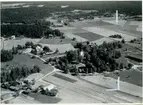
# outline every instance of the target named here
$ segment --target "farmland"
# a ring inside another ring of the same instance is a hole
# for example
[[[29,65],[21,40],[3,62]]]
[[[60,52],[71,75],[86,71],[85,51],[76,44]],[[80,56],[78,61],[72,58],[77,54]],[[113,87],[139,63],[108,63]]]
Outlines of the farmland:
[[[54,76],[55,74],[53,74],[44,78],[43,80],[46,82],[49,82],[54,84],[60,87],[58,98],[62,98],[62,100],[58,103],[82,103],[80,102],[88,103],[95,102],[93,103],[105,102],[103,103],[113,102],[115,103],[122,102],[126,103],[131,102],[138,102],[142,100],[138,99],[136,100],[131,96],[130,96],[127,94],[120,92],[116,92],[116,91],[111,94],[111,93],[105,90],[105,87],[99,86],[99,85],[88,82],[85,80],[76,78],[76,77],[68,75],[69,74],[56,73],[57,76],[57,74],[65,77],[73,79],[73,80],[77,82],[71,82],[67,80],[69,79],[60,79]],[[92,78],[97,77],[96,74],[95,76],[91,76],[83,77],[84,78],[88,78],[88,77]],[[123,95],[125,96],[124,99],[122,97],[118,97]],[[92,89],[92,92],[89,90]],[[71,94],[66,94],[66,93],[70,93]],[[104,95],[107,94],[108,94],[108,96]]]
[[[42,70],[41,73],[46,74],[52,71],[53,69],[54,68],[48,65],[44,64],[43,63],[43,62],[38,59],[31,59],[30,56],[26,55],[15,55],[13,60],[8,62],[5,62],[1,63],[1,67],[3,68],[6,67],[6,68],[11,66],[15,66],[26,65],[28,67],[32,68],[34,64],[35,65],[38,65],[41,69]]]
[[[89,32],[85,33],[74,33],[74,34],[84,38],[90,41],[98,40],[99,39],[103,37],[101,36],[100,35]]]
[[[86,30],[97,34],[101,35],[105,37],[110,37],[108,36],[118,34],[122,35],[123,38],[127,41],[129,41],[135,38],[136,38],[136,37],[125,34],[116,32],[111,30],[101,28],[93,27],[89,27],[87,28],[83,28]]]
[[[25,38],[21,38],[23,39],[11,40],[5,40],[4,43],[4,49],[9,50],[13,47],[16,47],[18,45],[25,45],[26,42],[29,41],[34,43],[35,44],[41,39],[37,39]],[[1,41],[2,44],[0,44],[0,48],[2,49],[3,42]]]
[[[54,45],[58,44],[62,44],[75,43],[75,41],[70,40],[72,39],[66,38],[62,39],[58,38],[52,38],[54,39],[50,38],[52,39],[42,39],[37,43],[49,44],[53,44]]]
[[[85,2],[73,2],[46,2],[2,3],[2,27],[0,47],[1,49],[1,80],[1,87],[6,94],[9,93],[13,99],[6,99],[10,97],[1,97],[4,103],[48,103],[114,103],[141,103],[143,98],[142,94],[142,37],[142,21],[141,2],[119,2],[109,3],[107,2],[97,3],[87,1]],[[116,23],[117,16],[118,14],[118,23]]]

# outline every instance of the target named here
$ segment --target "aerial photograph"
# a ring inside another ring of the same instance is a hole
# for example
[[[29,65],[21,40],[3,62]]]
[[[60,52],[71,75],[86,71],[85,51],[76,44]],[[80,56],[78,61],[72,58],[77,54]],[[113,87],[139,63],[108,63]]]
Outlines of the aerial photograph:
[[[1,1],[1,16],[1,24],[0,42],[1,66],[0,74],[1,78],[0,87],[1,90],[0,95],[1,104],[72,104],[113,103],[142,103],[143,98],[142,91],[142,36],[142,1],[67,1],[22,1]]]

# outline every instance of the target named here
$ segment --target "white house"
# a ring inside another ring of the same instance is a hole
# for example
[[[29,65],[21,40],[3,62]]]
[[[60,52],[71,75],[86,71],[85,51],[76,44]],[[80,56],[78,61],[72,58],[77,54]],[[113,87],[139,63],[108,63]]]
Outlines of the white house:
[[[49,85],[48,85],[42,88],[45,90],[48,89],[49,91],[57,87],[54,86],[56,85],[51,84]]]
[[[11,38],[12,40],[16,39],[15,35],[12,35]]]

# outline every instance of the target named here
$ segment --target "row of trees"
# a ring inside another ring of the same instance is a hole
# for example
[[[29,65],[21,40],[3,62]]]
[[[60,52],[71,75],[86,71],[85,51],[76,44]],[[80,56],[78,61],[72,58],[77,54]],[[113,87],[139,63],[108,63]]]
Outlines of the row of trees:
[[[15,81],[28,76],[30,74],[34,73],[38,73],[42,70],[36,65],[35,65],[31,68],[29,68],[25,65],[22,66],[10,67],[9,66],[10,70],[7,70],[7,68],[2,68],[1,77],[1,83]]]
[[[113,35],[109,36],[109,37],[116,38],[122,38],[122,36],[118,34]]]

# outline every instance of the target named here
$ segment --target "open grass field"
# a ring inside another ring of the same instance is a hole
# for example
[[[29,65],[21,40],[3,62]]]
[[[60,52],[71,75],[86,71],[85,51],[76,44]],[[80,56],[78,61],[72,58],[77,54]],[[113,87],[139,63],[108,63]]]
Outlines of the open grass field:
[[[120,71],[119,75],[120,73],[120,77],[121,81],[124,81],[138,86],[142,86],[142,72],[141,72],[134,70],[131,69],[131,70]],[[115,74],[111,73],[110,72],[110,77],[117,79],[117,76]]]
[[[104,20],[102,21],[107,22],[114,25],[118,25],[116,24],[116,20]],[[126,20],[118,20],[118,24],[119,26],[123,26],[126,22]]]
[[[86,27],[90,27],[94,26],[94,25],[87,23],[89,22],[83,21],[75,21],[77,22],[72,22],[69,24],[73,27],[79,28]]]
[[[50,39],[42,39],[37,43],[49,44],[53,44],[54,45],[59,44],[63,44],[74,43],[75,41],[70,40],[72,39],[67,38],[63,39],[57,38],[52,38]]]
[[[65,33],[69,32],[67,33],[82,33],[80,32],[84,33],[82,32],[87,32],[87,31],[80,28],[72,27],[61,27],[57,28],[53,28],[55,29],[59,29],[61,32]]]
[[[98,45],[99,45],[103,44],[104,40],[107,44],[108,43],[115,41],[116,40],[111,39],[113,38],[104,37],[97,40],[93,41],[90,42],[95,43]]]
[[[70,43],[66,44],[48,44],[38,43],[43,46],[47,46],[53,51],[55,51],[57,48],[59,51],[59,53],[64,53],[65,51],[74,50],[76,50],[74,48]]]
[[[105,29],[106,28],[92,27],[85,27],[87,28],[82,28],[88,31],[93,33],[98,34],[105,37],[109,37],[110,35],[119,34],[127,41],[129,41],[135,38],[136,38],[136,37],[126,34],[125,34],[111,30]]]
[[[105,22],[100,19],[97,21],[89,21],[86,23],[91,24],[94,26],[92,27],[96,26],[100,26],[109,25],[113,25],[111,23]]]
[[[65,33],[65,35],[71,39],[76,38],[76,41],[81,42],[89,41],[87,39],[80,36],[76,35],[72,33]]]
[[[106,29],[115,31],[120,33],[127,34],[134,37],[141,37],[142,35],[142,33],[138,31],[136,31],[129,29],[131,30],[125,29],[123,27],[115,25],[105,25],[103,26],[98,26],[101,28],[105,28]]]
[[[36,59],[31,59],[30,56],[26,55],[22,55],[16,54],[18,55],[15,55],[13,60],[12,61],[4,62],[1,63],[1,68],[2,68],[14,65],[14,66],[25,65],[28,67],[32,68],[34,65],[38,65],[41,69],[42,71],[41,72],[42,74],[46,74],[52,71],[53,69],[53,67],[49,65],[45,64],[40,60],[35,58]]]
[[[99,20],[101,19],[96,20],[98,21],[94,21],[90,22],[92,21],[87,21],[88,24],[92,24],[93,26],[90,27],[95,27],[95,26],[103,28],[108,29],[122,33],[132,35],[130,36],[134,36],[141,37],[142,33],[141,34],[142,26],[142,22],[138,21],[132,21],[120,20],[118,21],[118,25],[116,25],[115,19],[106,19],[102,18],[104,19]]]
[[[19,40],[6,40],[4,41],[4,48],[5,50],[10,50],[14,46],[15,48],[17,45],[25,45],[25,44],[27,41],[30,41],[36,44],[40,39],[31,39],[31,38],[24,38]],[[0,45],[0,47],[2,49],[2,46],[3,46],[2,44],[2,41]],[[0,41],[1,41],[1,40]]]
[[[97,39],[103,38],[103,36],[90,32],[87,32],[83,33],[74,33],[74,34],[84,38],[90,41],[99,40]]]

